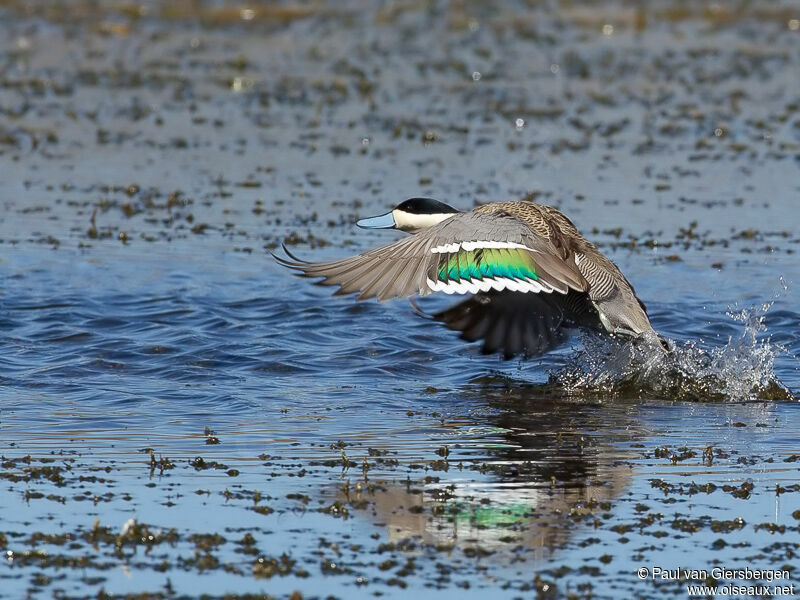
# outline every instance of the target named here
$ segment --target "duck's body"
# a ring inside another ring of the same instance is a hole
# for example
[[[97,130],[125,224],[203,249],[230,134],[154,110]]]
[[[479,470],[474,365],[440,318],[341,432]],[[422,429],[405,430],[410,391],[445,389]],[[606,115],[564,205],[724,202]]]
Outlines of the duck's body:
[[[527,201],[490,203],[465,213],[430,199],[414,199],[404,202],[387,215],[359,222],[363,226],[400,228],[415,235],[350,258],[313,264],[292,257],[275,259],[309,277],[323,277],[321,284],[341,286],[337,294],[360,292],[359,300],[376,297],[380,300],[437,292],[471,294],[470,298],[434,316],[469,341],[483,340],[485,352],[503,351],[506,356],[541,353],[560,341],[565,326],[591,327],[612,333],[657,340],[644,306],[618,268],[581,235],[571,221],[557,209]]]

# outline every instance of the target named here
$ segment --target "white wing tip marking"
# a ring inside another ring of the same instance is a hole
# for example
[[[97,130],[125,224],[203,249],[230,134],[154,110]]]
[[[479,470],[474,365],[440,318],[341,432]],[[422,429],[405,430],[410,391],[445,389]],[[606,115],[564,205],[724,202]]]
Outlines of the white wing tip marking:
[[[426,283],[429,289],[434,292],[442,292],[448,294],[476,294],[480,292],[486,292],[490,290],[501,291],[507,290],[520,293],[545,293],[549,294],[556,290],[545,283],[531,280],[518,280],[506,278],[492,278],[488,277],[481,279],[467,279],[459,281],[436,281],[426,278]]]

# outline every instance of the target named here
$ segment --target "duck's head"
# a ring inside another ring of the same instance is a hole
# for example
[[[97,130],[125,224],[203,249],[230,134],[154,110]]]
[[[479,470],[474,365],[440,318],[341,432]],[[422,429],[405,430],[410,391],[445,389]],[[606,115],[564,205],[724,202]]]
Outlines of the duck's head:
[[[460,212],[460,211],[446,204],[431,198],[411,198],[401,203],[388,213],[379,216],[358,220],[357,225],[363,228],[389,228],[396,229],[410,233],[417,233],[441,222]]]

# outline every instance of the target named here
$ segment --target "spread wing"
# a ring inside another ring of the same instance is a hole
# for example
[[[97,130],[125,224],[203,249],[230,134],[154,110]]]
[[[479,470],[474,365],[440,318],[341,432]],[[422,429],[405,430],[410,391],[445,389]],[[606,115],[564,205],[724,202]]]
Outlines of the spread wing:
[[[586,293],[570,290],[567,295],[555,294],[521,294],[507,291],[499,292],[491,291],[472,296],[451,307],[431,316],[449,328],[461,332],[461,338],[470,342],[483,341],[482,352],[487,354],[501,351],[507,359],[520,354],[529,356],[543,353],[563,343],[567,337],[565,328],[578,326],[599,328],[601,322]]]
[[[377,297],[379,301],[418,294],[425,295],[438,291],[463,294],[505,290],[524,293],[554,293],[567,294],[570,289],[582,292],[588,290],[588,283],[578,269],[573,256],[554,246],[551,241],[536,234],[514,217],[491,215],[470,212],[458,214],[420,233],[350,258],[318,263],[306,262],[294,256],[285,249],[288,258],[274,256],[280,264],[299,271],[302,276],[322,278],[320,284],[340,286],[337,294],[360,293],[358,300]]]

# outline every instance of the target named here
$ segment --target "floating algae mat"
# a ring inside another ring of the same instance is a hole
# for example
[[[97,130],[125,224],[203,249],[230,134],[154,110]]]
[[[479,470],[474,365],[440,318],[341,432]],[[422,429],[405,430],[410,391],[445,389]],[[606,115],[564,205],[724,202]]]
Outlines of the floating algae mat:
[[[677,2],[556,7],[346,3],[265,7],[218,2],[85,3],[11,3],[0,8],[0,460],[0,597],[16,598],[473,597],[687,597],[687,585],[797,586],[800,518],[800,350],[798,194],[800,24],[793,3],[696,7]],[[626,273],[673,352],[655,357],[607,338],[579,337],[544,358],[503,362],[416,315],[406,302],[356,303],[290,277],[266,254],[283,240],[302,258],[326,261],[395,240],[394,233],[357,231],[352,224],[412,196],[433,196],[461,208],[488,201],[527,197],[560,207]]]

